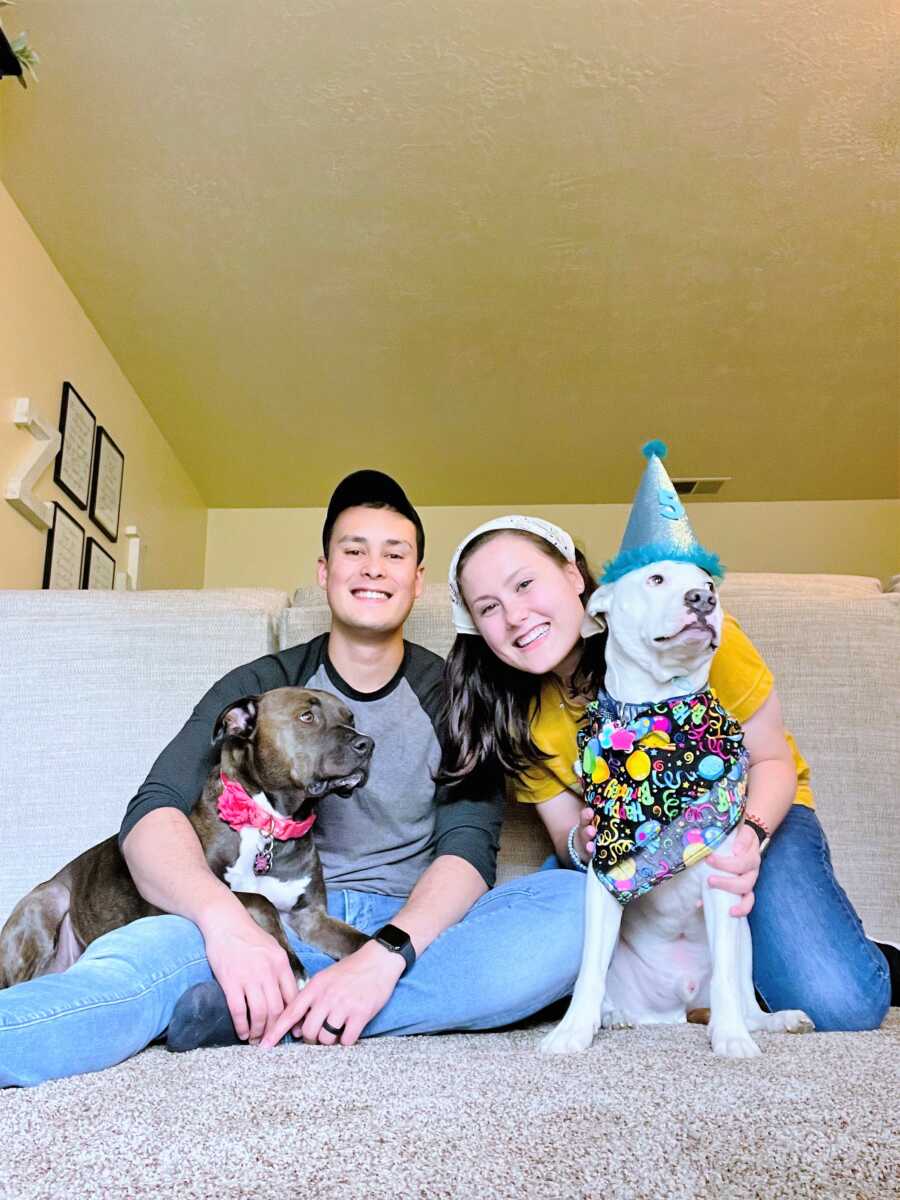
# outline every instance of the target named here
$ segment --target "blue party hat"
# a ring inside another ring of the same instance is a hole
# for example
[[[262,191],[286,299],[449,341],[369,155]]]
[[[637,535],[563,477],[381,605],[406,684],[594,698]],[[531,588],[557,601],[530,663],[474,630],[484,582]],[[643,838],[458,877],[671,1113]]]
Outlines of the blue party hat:
[[[611,583],[631,571],[658,561],[677,561],[694,563],[719,580],[725,573],[717,555],[704,548],[696,538],[685,511],[662,462],[667,453],[667,446],[661,441],[650,441],[641,449],[648,462],[634,501],[625,532],[618,554],[605,565],[599,583]]]

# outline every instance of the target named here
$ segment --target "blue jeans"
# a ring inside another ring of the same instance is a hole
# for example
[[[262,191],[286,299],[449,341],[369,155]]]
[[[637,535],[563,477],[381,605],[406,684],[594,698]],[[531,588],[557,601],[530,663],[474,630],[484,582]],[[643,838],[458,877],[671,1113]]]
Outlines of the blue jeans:
[[[95,942],[68,972],[44,977],[0,992],[0,1086],[34,1084],[53,1078],[103,1069],[128,1058],[165,1032],[177,1001],[188,988],[212,978],[198,928],[180,917],[164,916],[142,919]],[[509,882],[483,895],[463,920],[440,936],[399,982],[388,1004],[364,1029],[365,1036],[495,1028],[527,1016],[571,991],[581,961],[583,877],[575,871],[550,869]],[[764,858],[750,921],[754,936],[754,980],[769,1008],[803,1008],[821,1030],[877,1029],[888,1009],[890,984],[884,956],[865,937],[858,917],[834,877],[827,843],[814,812],[796,805],[776,833]],[[329,912],[370,933],[389,920],[403,904],[402,899],[340,890],[329,895]],[[330,958],[289,937],[311,974],[331,964]]]
[[[177,1001],[188,988],[211,978],[201,934],[195,924],[174,915],[145,918],[96,940],[67,972],[42,977],[0,992],[0,1086],[26,1086],[65,1076],[104,1069],[130,1057],[165,1032]],[[386,1007],[365,1027],[364,1036],[494,1028],[519,1020],[572,991],[580,963],[583,921],[583,877],[572,870],[552,869],[510,881],[484,894],[459,923],[446,930],[402,977]],[[404,899],[352,891],[329,893],[329,911],[367,933],[373,933],[402,907]],[[326,968],[333,960],[288,936],[310,973]]]
[[[807,1013],[820,1031],[852,1031],[879,1028],[890,1004],[890,978],[885,956],[866,938],[859,918],[834,875],[828,843],[814,810],[795,804],[775,833],[764,856],[756,890],[756,900],[749,919],[753,936],[754,982],[768,1009],[800,1008]]]

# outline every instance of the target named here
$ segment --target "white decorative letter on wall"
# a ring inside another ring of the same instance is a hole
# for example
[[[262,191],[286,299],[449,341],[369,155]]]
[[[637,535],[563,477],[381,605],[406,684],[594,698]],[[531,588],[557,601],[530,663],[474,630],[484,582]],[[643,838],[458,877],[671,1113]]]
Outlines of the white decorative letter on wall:
[[[34,450],[33,457],[26,458],[15,473],[8,479],[4,498],[41,530],[49,529],[53,523],[53,506],[51,502],[38,500],[32,493],[33,485],[53,461],[61,445],[61,432],[49,425],[36,411],[28,397],[15,400],[14,423],[31,434],[39,444]]]
[[[115,590],[124,591],[138,590],[139,584],[141,549],[140,533],[138,527],[133,525],[127,525],[124,530],[125,536],[128,540],[127,565],[127,571],[117,570],[115,574]]]

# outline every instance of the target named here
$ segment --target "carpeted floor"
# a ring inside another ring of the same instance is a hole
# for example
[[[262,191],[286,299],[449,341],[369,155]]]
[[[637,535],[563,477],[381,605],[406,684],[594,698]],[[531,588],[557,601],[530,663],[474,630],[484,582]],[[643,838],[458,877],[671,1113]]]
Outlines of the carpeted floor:
[[[540,1030],[369,1041],[346,1051],[293,1045],[265,1053],[244,1047],[173,1056],[157,1046],[108,1072],[0,1094],[0,1196],[24,1200],[140,1200],[175,1196],[180,1200],[380,1200],[390,1198],[648,1198],[887,1198],[900,1196],[900,1010],[895,1009],[876,1033],[761,1037],[763,1058],[727,1063],[712,1057],[702,1026],[662,1027],[602,1034],[588,1053],[572,1058],[546,1058],[535,1053]]]

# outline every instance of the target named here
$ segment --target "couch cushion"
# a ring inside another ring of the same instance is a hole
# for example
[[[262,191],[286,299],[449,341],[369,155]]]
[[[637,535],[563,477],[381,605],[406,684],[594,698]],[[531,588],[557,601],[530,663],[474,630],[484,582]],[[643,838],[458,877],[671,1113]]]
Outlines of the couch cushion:
[[[774,597],[798,594],[813,596],[871,597],[883,593],[880,581],[873,577],[842,575],[787,573],[754,573],[728,572],[719,591],[727,605],[733,597],[741,598],[745,596]]]
[[[797,593],[763,600],[748,594],[728,597],[728,606],[772,668],[786,723],[811,766],[811,782],[819,815],[830,842],[836,873],[859,912],[871,937],[896,938],[900,926],[900,896],[896,884],[896,864],[900,856],[898,785],[900,770],[900,594],[857,597]]]
[[[132,593],[0,591],[0,675],[7,683],[7,702],[0,765],[0,923],[27,889],[55,873],[64,863],[89,846],[117,831],[127,802],[163,747],[176,733],[206,689],[227,670],[274,649],[274,625],[288,598],[278,590],[242,590],[219,592],[142,592]]]

